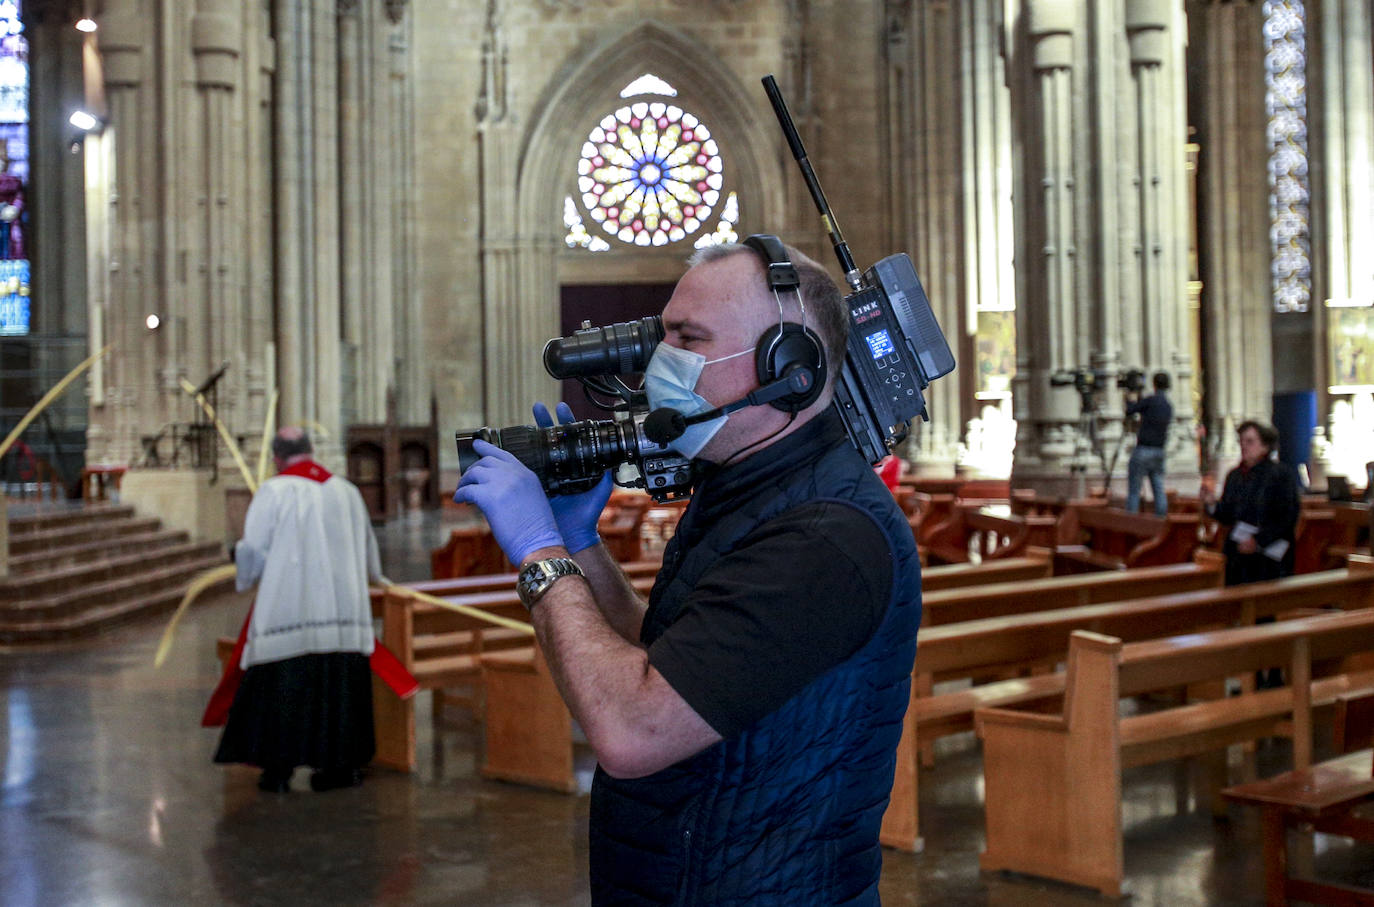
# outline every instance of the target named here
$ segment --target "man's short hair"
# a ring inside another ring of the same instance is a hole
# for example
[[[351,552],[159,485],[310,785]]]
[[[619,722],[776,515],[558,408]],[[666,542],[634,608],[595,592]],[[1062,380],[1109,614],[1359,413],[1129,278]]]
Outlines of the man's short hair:
[[[285,461],[295,456],[313,453],[313,446],[308,434],[302,430],[297,434],[288,429],[280,432],[274,437],[271,443],[272,453],[275,458]]]
[[[1168,390],[1171,385],[1171,380],[1168,372],[1159,371],[1154,374],[1152,378],[1153,386],[1155,390]]]
[[[805,306],[805,326],[815,331],[820,337],[824,345],[830,385],[834,383],[842,367],[847,348],[849,320],[842,293],[834,280],[823,266],[791,245],[784,244],[784,248],[798,275],[800,296]],[[763,260],[754,249],[739,243],[721,243],[704,247],[693,253],[688,260],[689,267],[720,260],[740,253],[749,254],[763,265]],[[782,294],[784,304],[791,294]]]
[[[1276,428],[1265,422],[1251,419],[1243,422],[1237,427],[1237,436],[1248,429],[1254,429],[1262,443],[1271,451],[1277,447],[1279,440],[1279,434]]]

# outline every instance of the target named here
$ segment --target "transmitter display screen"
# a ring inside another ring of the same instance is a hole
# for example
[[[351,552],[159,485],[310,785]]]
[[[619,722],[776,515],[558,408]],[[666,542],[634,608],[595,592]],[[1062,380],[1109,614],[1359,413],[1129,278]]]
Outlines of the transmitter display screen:
[[[866,337],[866,341],[870,350],[872,357],[876,360],[896,352],[895,346],[887,329],[882,329]]]

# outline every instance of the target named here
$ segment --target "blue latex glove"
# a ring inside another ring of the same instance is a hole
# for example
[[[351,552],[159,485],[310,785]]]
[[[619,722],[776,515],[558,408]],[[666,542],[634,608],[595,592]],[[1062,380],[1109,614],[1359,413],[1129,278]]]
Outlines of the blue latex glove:
[[[559,530],[570,553],[575,553],[594,546],[600,542],[597,526],[599,517],[608,501],[612,488],[611,474],[607,471],[596,486],[583,493],[551,496],[549,502]],[[536,424],[542,428],[551,427],[554,423],[544,403],[534,403],[533,413]],[[559,402],[556,409],[560,425],[576,421],[567,403]]]
[[[517,567],[532,553],[542,548],[565,545],[538,477],[509,452],[480,439],[473,442],[473,449],[482,458],[464,473],[454,495],[453,501],[472,503],[483,512],[500,547]]]

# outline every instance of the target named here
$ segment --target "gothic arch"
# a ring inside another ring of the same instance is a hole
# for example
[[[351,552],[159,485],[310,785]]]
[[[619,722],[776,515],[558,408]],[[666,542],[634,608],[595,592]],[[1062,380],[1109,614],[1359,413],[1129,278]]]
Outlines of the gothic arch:
[[[667,81],[688,97],[688,107],[706,118],[726,153],[736,187],[751,187],[750,197],[742,199],[752,216],[748,220],[763,229],[781,230],[785,211],[775,142],[761,134],[760,124],[772,123],[761,88],[750,92],[714,53],[685,33],[645,20],[573,57],[551,80],[548,91],[536,106],[519,159],[517,233],[528,238],[539,237],[559,222],[569,169],[589,129],[607,110],[620,105],[619,90],[647,71]],[[669,247],[679,261],[685,256],[684,243]]]

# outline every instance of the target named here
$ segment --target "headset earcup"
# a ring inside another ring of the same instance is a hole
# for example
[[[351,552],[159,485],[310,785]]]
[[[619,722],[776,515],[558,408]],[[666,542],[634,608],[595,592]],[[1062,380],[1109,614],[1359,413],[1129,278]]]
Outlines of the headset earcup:
[[[824,389],[827,376],[823,345],[816,333],[792,321],[771,327],[761,336],[756,347],[756,373],[760,386],[781,378],[793,367],[803,367],[812,371],[814,381],[805,393],[791,393],[769,404],[775,408],[785,412],[794,413],[806,408],[818,398]]]

